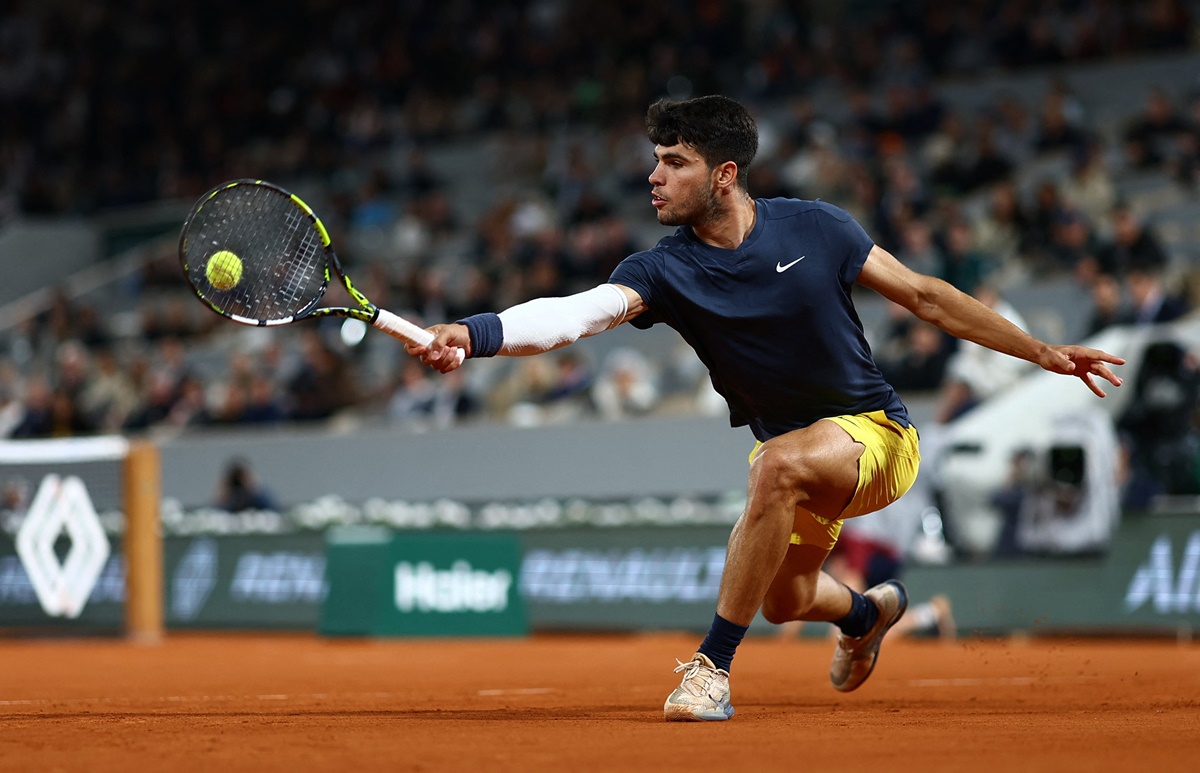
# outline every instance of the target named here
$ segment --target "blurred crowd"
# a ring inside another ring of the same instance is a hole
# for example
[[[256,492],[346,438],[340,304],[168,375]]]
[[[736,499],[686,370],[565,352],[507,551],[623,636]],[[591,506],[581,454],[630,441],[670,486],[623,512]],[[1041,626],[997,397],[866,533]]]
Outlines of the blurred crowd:
[[[1119,195],[1121,178],[1154,173],[1194,198],[1200,164],[1200,93],[1151,90],[1119,126],[1100,126],[1064,81],[1033,104],[1010,92],[970,111],[944,101],[939,80],[1188,49],[1199,17],[1193,4],[1172,0],[782,3],[765,0],[642,3],[549,1],[345,3],[302,0],[283,18],[272,3],[214,1],[202,6],[136,0],[120,5],[31,0],[6,5],[0,19],[0,216],[82,214],[162,199],[189,200],[220,180],[251,176],[312,185],[357,285],[375,302],[428,324],[595,285],[623,258],[662,235],[643,203],[651,157],[640,123],[647,103],[664,94],[683,97],[720,91],[747,101],[759,117],[763,145],[750,177],[753,195],[822,198],[850,210],[878,242],[914,269],[942,277],[1027,328],[1006,291],[1046,280],[1068,280],[1089,293],[1088,335],[1114,324],[1151,324],[1180,318],[1197,302],[1193,268],[1164,242],[1142,209]],[[484,419],[526,424],[674,410],[721,412],[699,363],[674,349],[661,359],[621,345],[594,358],[574,349],[529,360],[480,362],[446,379],[415,366],[390,339],[329,321],[270,332],[235,330],[186,295],[169,245],[122,285],[131,301],[58,295],[48,309],[0,336],[0,437],[45,437],[213,426],[262,426],[367,415],[422,429]],[[869,333],[881,368],[902,393],[936,393],[938,422],[952,420],[1021,376],[1021,363],[955,340],[894,308]],[[490,168],[454,175],[430,160],[449,146],[486,149]],[[1025,172],[1049,159],[1063,162],[1029,186]]]
[[[131,0],[118,4],[55,0],[9,0],[0,11],[0,187],[7,209],[33,213],[85,212],[110,206],[199,194],[214,182],[254,172],[271,180],[313,170],[332,176],[358,167],[364,154],[384,146],[470,137],[493,131],[543,134],[572,123],[614,127],[642,114],[648,102],[667,92],[721,93],[758,102],[784,98],[825,82],[849,89],[1186,49],[1190,43],[1196,9],[1183,0],[978,0],[952,4],[937,2],[725,0],[581,3],[564,0],[425,0],[343,3],[327,0],[297,0],[281,15],[277,4],[255,0],[211,0],[203,4]],[[933,131],[939,116],[896,103],[905,133]],[[1070,142],[1079,134],[1068,116],[1040,144]]]

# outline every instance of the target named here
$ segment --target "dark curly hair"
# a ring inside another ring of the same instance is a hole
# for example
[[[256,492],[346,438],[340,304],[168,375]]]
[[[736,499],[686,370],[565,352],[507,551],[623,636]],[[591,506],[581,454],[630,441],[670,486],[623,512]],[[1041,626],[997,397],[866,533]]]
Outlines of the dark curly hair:
[[[712,95],[681,101],[660,99],[648,108],[645,124],[648,138],[657,145],[666,146],[684,144],[694,149],[704,158],[710,169],[727,161],[733,161],[738,167],[737,185],[743,189],[748,188],[748,171],[758,149],[758,131],[754,119],[741,104],[724,96]]]

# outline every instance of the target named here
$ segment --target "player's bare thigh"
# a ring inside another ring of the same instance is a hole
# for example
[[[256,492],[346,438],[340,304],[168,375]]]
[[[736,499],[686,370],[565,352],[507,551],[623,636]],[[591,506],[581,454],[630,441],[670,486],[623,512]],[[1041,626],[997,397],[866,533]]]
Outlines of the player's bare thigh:
[[[865,447],[851,438],[849,434],[834,422],[821,420],[805,428],[793,431],[765,442],[758,450],[751,467],[748,495],[752,502],[757,496],[791,497],[792,504],[824,518],[837,518],[854,497],[859,479],[859,459]]]

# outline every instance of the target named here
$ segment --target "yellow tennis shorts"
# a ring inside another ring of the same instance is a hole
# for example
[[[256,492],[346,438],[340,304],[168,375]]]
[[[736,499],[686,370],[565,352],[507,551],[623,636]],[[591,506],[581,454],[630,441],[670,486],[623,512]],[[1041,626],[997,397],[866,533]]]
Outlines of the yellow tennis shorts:
[[[911,488],[917,476],[920,460],[918,433],[914,426],[907,427],[887,417],[882,410],[862,414],[836,416],[823,419],[837,424],[865,448],[859,459],[859,475],[855,494],[838,519],[826,519],[797,506],[794,530],[790,538],[790,544],[814,545],[829,550],[835,545],[840,534],[843,519],[862,515],[880,510],[898,499]],[[750,455],[751,462],[762,444],[758,442]]]

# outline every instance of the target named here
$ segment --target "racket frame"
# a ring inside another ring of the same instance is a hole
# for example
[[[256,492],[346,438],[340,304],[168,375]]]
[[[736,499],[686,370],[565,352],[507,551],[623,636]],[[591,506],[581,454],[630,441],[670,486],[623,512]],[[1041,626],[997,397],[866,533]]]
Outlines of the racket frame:
[[[237,179],[216,186],[201,196],[188,215],[180,234],[179,253],[184,274],[189,284],[202,302],[217,313],[236,322],[247,325],[268,327],[289,324],[298,320],[311,317],[339,316],[353,318],[371,324],[378,318],[380,310],[357,289],[346,275],[338,257],[332,248],[329,233],[320,219],[302,199],[278,185],[259,179]],[[269,190],[288,199],[309,221],[319,235],[326,259],[320,289],[307,305],[293,315],[276,319],[255,319],[229,312],[208,298],[192,279],[187,258],[187,243],[191,224],[209,202],[224,192],[239,186],[253,186]],[[332,280],[331,269],[353,300],[359,304],[359,308],[332,306],[318,307]]]
[[[336,316],[355,319],[371,325],[406,343],[427,346],[435,337],[428,331],[403,318],[372,303],[355,287],[344,271],[336,253],[332,248],[329,233],[320,219],[302,199],[280,186],[260,179],[239,179],[223,183],[206,192],[193,207],[186,220],[180,233],[179,254],[185,277],[197,296],[206,306],[227,319],[249,326],[270,327],[289,324],[301,319]],[[317,232],[326,258],[320,288],[312,300],[299,311],[290,316],[267,320],[244,317],[227,311],[209,299],[193,280],[187,259],[187,242],[191,224],[207,203],[225,191],[238,186],[253,186],[267,189],[288,199],[310,222]],[[351,298],[359,304],[358,308],[339,306],[319,306],[333,278],[334,274]],[[465,352],[457,347],[453,355],[459,364],[465,359]]]

